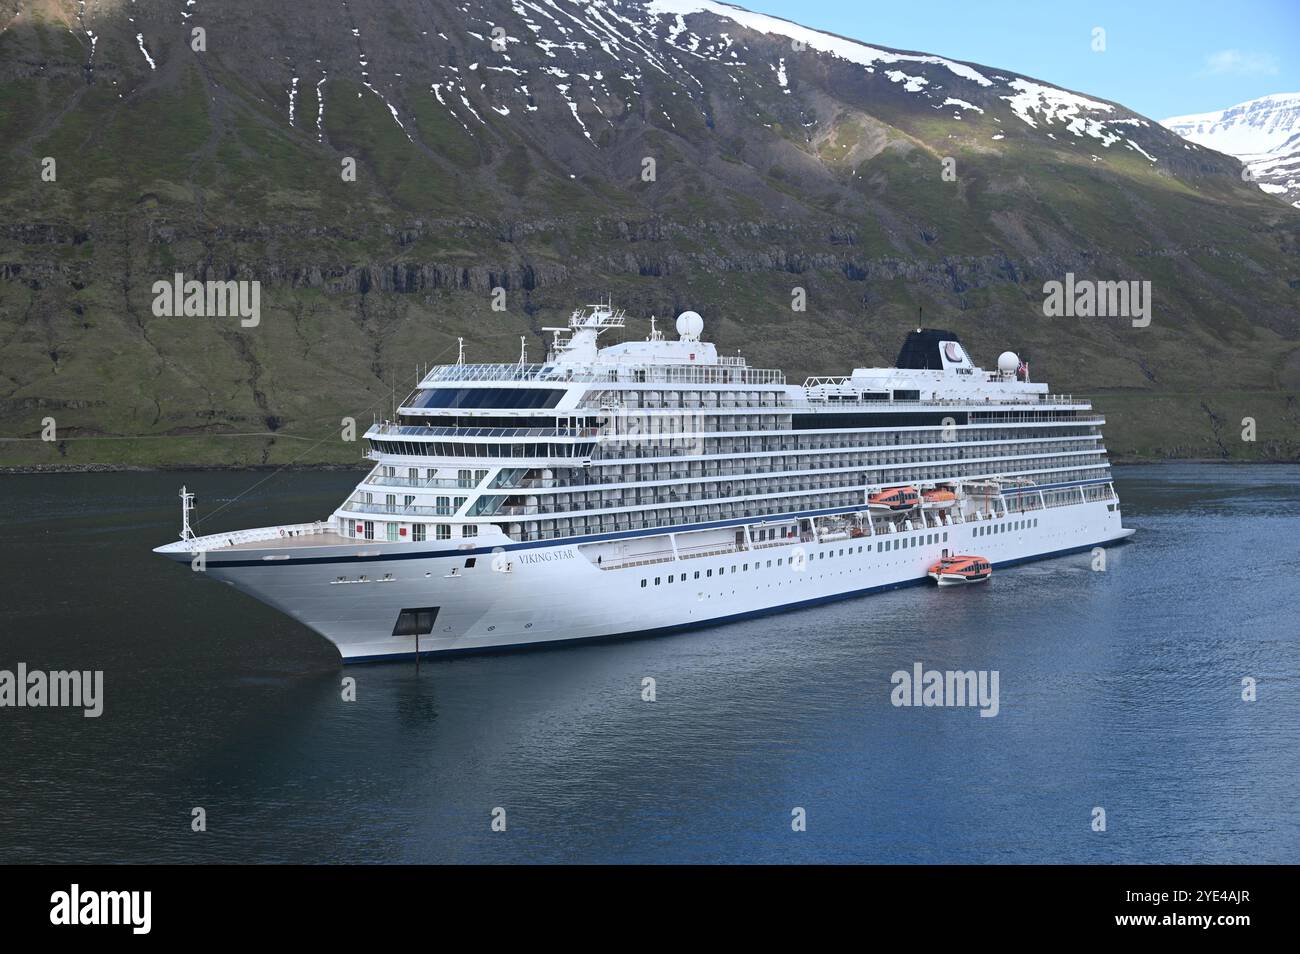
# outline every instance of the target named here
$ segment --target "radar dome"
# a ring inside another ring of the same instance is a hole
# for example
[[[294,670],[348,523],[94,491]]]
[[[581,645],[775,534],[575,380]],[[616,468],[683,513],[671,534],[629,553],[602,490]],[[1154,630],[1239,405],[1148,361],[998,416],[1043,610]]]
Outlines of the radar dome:
[[[676,330],[683,339],[698,339],[703,327],[703,318],[695,311],[685,311],[679,315],[676,321]]]
[[[999,371],[1005,374],[1014,374],[1020,366],[1020,359],[1014,352],[1006,351],[1000,355],[997,362]]]

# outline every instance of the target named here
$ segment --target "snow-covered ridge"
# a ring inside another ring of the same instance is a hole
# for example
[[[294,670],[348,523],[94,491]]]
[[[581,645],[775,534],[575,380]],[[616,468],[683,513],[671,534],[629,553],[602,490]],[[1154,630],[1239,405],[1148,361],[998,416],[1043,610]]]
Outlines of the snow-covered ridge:
[[[834,55],[860,65],[871,67],[878,63],[890,64],[913,62],[943,66],[959,77],[986,87],[992,85],[992,81],[967,65],[937,56],[894,53],[878,49],[863,43],[814,30],[788,21],[712,0],[651,0],[646,5],[647,12],[653,15],[671,15],[678,18],[693,13],[710,13],[733,21],[756,32],[787,37],[804,43],[810,49]]]
[[[1235,156],[1266,154],[1283,146],[1300,131],[1300,93],[1268,95],[1217,111],[1166,118],[1160,124],[1190,141]]]
[[[1190,142],[1230,155],[1242,161],[1248,178],[1269,194],[1282,197],[1300,209],[1300,92],[1270,95],[1235,105],[1223,110],[1166,118],[1161,124]]]

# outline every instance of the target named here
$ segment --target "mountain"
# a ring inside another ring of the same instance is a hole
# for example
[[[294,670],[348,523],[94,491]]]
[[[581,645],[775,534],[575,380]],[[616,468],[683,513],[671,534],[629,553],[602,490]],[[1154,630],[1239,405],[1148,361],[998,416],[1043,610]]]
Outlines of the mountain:
[[[386,415],[414,382],[417,365],[454,359],[462,336],[469,361],[515,360],[523,340],[535,360],[571,308],[610,294],[635,317],[699,310],[719,347],[802,377],[892,361],[905,332],[920,323],[954,329],[985,364],[1008,347],[1030,356],[1034,375],[1061,391],[1090,394],[1108,415],[1107,444],[1119,456],[1293,459],[1300,453],[1300,239],[1296,212],[1241,180],[1238,161],[1187,141],[1122,105],[999,68],[857,42],[722,4],[687,0],[310,0],[283,6],[244,0],[0,0],[0,151],[13,174],[0,177],[0,434],[0,465],[357,463],[358,444],[339,441],[340,419]],[[180,272],[185,278],[261,281],[261,324],[245,329],[234,319],[155,316],[153,284]],[[1153,320],[1044,318],[1044,283],[1076,279],[1151,281]],[[58,442],[38,441],[45,417],[57,420]],[[1257,420],[1258,441],[1240,440],[1243,417]]]
[[[1257,183],[1262,190],[1300,208],[1300,93],[1270,95],[1242,103],[1221,111],[1168,118],[1160,123],[1189,141],[1240,159],[1246,167],[1248,179]]]

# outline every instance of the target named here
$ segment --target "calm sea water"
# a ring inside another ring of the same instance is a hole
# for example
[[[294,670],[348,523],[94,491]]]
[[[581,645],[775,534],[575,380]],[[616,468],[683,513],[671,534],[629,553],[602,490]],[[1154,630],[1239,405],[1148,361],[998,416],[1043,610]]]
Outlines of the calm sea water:
[[[329,644],[268,608],[148,552],[177,533],[179,484],[198,490],[200,516],[263,478],[245,473],[0,476],[0,669],[104,669],[106,708],[98,720],[74,710],[0,709],[0,862],[58,861],[317,862],[1295,862],[1300,860],[1300,623],[1300,467],[1171,465],[1117,468],[1127,525],[1139,528],[1134,542],[1111,549],[1106,572],[1093,572],[1087,553],[999,571],[988,586],[964,589],[917,587],[685,634],[484,657],[340,668]],[[281,474],[199,528],[209,531],[323,516],[353,487],[355,474]],[[928,668],[999,670],[1001,713],[981,719],[975,709],[893,708],[889,675],[920,661]],[[342,676],[357,678],[357,701],[341,701]],[[1241,679],[1258,680],[1258,701],[1241,701]],[[806,809],[807,832],[791,831],[792,808]],[[194,807],[206,809],[207,832],[190,831]],[[1107,831],[1090,830],[1094,806],[1106,809]],[[641,682],[656,679],[657,702],[641,701]],[[506,832],[490,830],[495,807],[506,809]]]

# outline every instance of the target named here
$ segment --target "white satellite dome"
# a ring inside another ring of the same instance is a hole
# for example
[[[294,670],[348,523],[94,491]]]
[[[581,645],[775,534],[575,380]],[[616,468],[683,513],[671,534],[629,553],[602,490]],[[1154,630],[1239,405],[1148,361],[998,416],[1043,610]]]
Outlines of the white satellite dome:
[[[680,314],[676,320],[676,330],[683,339],[698,339],[703,329],[703,319],[697,312],[688,310]]]
[[[1020,366],[1020,359],[1014,352],[1006,351],[1000,355],[997,362],[999,371],[1005,374],[1014,374]]]

